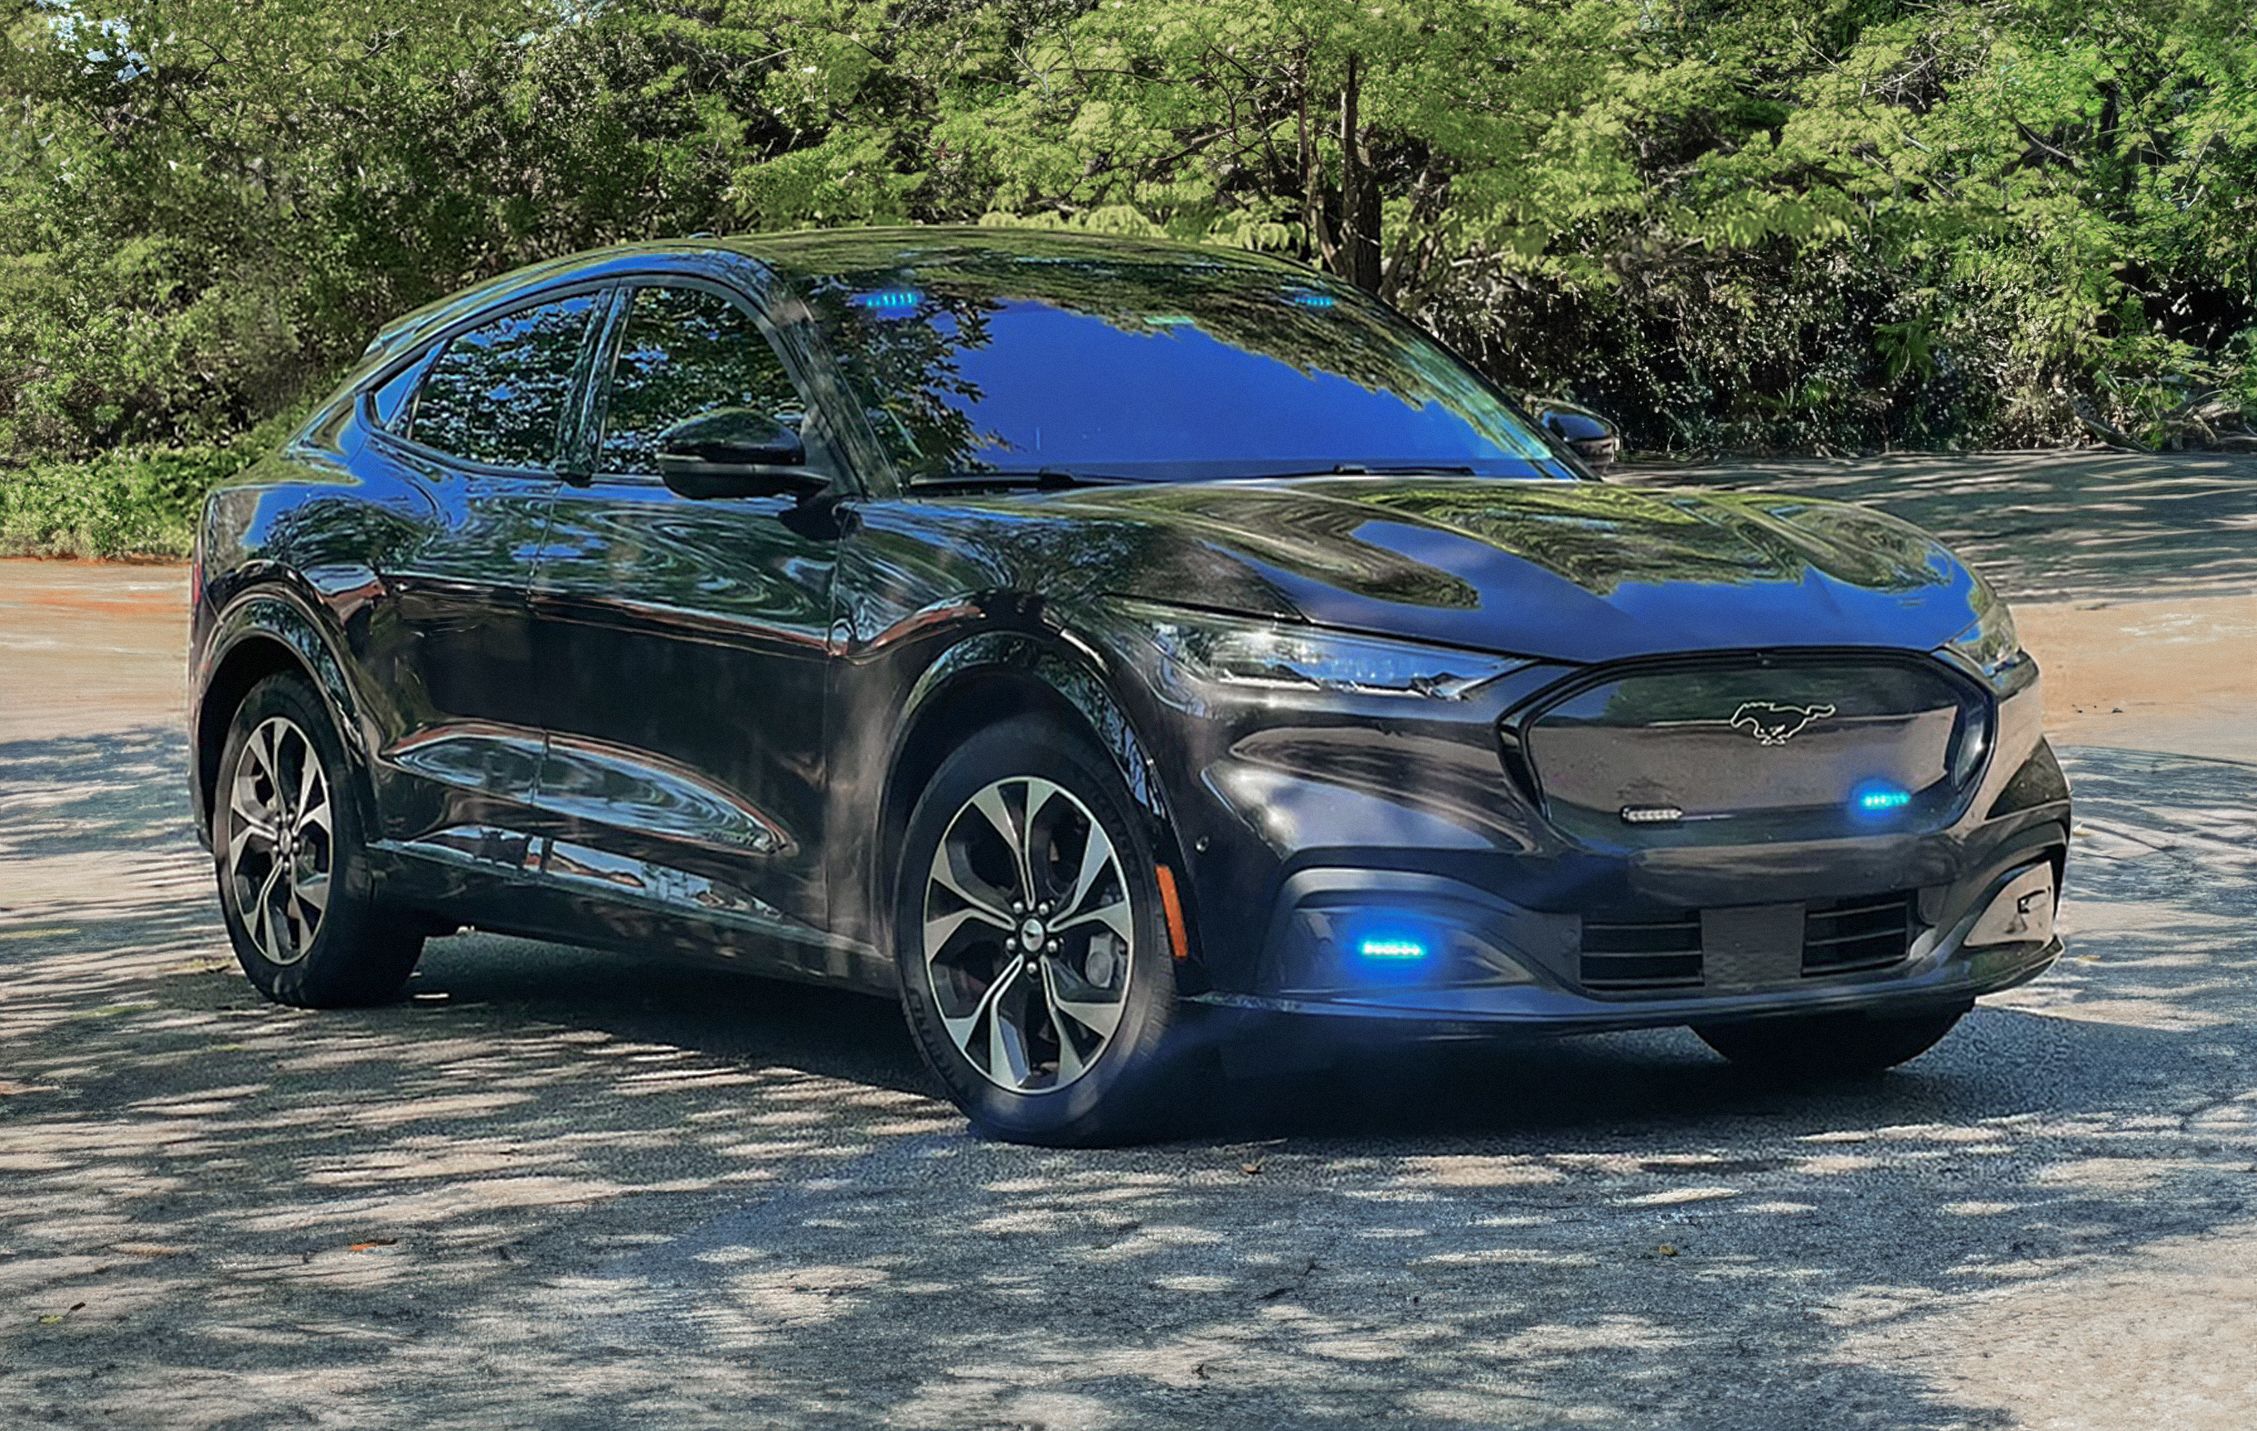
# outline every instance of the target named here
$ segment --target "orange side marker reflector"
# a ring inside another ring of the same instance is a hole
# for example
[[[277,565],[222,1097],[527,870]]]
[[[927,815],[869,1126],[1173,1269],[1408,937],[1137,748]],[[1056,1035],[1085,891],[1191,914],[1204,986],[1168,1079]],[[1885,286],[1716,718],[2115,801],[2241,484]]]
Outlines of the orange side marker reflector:
[[[1189,950],[1186,924],[1175,877],[1171,868],[1164,864],[1155,864],[1156,876],[1168,936],[1174,958],[1179,961],[1188,960]]]

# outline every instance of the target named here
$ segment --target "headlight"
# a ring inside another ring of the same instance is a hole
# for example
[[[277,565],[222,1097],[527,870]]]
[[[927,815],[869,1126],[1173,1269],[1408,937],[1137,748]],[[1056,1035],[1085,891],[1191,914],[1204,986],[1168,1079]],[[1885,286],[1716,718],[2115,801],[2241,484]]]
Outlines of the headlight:
[[[2008,676],[2027,659],[2007,603],[1986,585],[1976,588],[1975,604],[1980,614],[1975,622],[1948,644],[1948,649],[1985,678],[1995,683]]]
[[[1284,690],[1327,691],[1374,695],[1459,699],[1478,686],[1528,664],[1525,660],[1262,620],[1223,616],[1139,602],[1124,602],[1123,611],[1146,628],[1163,652],[1201,679],[1227,685]]]

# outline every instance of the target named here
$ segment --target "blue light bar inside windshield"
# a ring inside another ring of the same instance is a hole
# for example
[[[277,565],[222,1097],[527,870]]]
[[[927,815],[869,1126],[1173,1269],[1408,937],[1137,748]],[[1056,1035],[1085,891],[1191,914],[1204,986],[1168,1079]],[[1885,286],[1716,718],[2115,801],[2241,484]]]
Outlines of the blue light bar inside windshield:
[[[916,309],[922,302],[922,295],[914,289],[885,289],[856,293],[849,301],[856,306],[869,311],[885,313],[904,313]]]

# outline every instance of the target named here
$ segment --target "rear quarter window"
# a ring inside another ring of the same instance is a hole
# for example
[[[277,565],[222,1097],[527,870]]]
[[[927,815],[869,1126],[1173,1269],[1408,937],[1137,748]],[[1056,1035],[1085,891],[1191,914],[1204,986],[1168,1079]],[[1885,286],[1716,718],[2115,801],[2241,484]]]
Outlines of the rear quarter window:
[[[370,413],[375,423],[386,430],[405,435],[410,404],[422,381],[441,349],[433,346],[368,393]]]

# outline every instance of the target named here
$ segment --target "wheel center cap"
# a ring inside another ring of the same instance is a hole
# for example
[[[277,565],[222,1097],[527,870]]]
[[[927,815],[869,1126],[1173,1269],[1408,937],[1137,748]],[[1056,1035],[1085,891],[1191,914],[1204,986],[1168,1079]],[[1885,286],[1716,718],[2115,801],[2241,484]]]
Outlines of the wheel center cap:
[[[1027,917],[1019,928],[1021,943],[1031,950],[1040,948],[1046,940],[1047,932],[1043,921],[1034,917]]]

